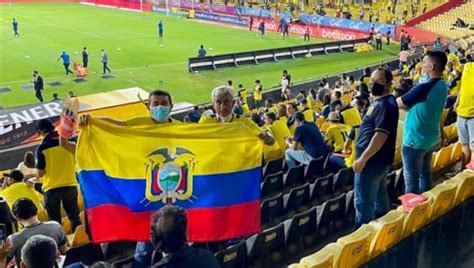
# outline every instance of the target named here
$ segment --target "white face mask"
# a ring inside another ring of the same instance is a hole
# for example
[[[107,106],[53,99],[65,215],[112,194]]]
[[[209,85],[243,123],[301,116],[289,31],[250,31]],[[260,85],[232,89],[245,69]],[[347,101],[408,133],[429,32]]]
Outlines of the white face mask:
[[[228,116],[224,117],[217,115],[217,118],[222,122],[226,123],[231,122],[232,118],[233,118],[233,114],[231,112]]]

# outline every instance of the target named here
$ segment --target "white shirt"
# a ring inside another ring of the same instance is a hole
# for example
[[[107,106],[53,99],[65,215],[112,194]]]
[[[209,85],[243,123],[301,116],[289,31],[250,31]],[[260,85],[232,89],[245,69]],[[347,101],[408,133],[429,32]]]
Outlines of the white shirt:
[[[37,172],[36,168],[30,168],[25,165],[24,162],[20,162],[17,168],[17,169],[21,171],[25,177],[31,177],[31,175],[35,176]]]
[[[283,77],[281,81],[282,88],[282,92],[283,92],[287,89],[288,85],[289,84],[287,79],[285,78],[287,77]]]

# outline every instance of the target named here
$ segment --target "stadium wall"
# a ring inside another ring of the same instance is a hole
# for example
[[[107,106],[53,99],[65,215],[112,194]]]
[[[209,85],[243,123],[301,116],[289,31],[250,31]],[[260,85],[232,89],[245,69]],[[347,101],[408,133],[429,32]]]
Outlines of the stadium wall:
[[[0,0],[0,3],[56,3],[73,2],[78,2],[81,0]]]
[[[450,0],[448,2],[428,11],[421,15],[407,22],[406,25],[407,26],[411,27],[421,23],[440,14],[448,11],[466,2],[465,0]]]
[[[140,1],[131,1],[109,0],[80,0],[80,4],[85,4],[101,6],[114,7],[121,9],[130,10],[135,10],[152,11],[152,5],[148,3],[144,3],[140,4]]]

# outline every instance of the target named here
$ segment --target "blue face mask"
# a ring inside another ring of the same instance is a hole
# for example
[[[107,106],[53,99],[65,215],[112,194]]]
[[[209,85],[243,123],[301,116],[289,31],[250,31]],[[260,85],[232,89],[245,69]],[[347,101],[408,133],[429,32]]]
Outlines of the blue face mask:
[[[430,76],[426,73],[423,73],[419,80],[420,85],[421,84],[426,83],[430,80]]]
[[[151,109],[151,114],[152,118],[158,122],[166,122],[169,118],[170,112],[170,108],[166,106],[159,105],[152,108]]]

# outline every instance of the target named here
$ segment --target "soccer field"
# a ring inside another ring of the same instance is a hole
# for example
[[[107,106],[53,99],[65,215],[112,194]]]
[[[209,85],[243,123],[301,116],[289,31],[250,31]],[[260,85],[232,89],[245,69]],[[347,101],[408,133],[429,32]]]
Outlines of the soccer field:
[[[137,86],[149,91],[158,88],[172,92],[176,102],[183,101],[194,103],[209,102],[211,89],[230,79],[236,84],[242,83],[247,87],[252,87],[255,79],[262,80],[264,87],[269,88],[278,84],[280,80],[281,70],[288,68],[295,82],[364,66],[393,58],[396,54],[397,46],[393,45],[381,51],[364,53],[345,53],[317,56],[310,59],[290,60],[236,68],[227,68],[216,71],[209,71],[192,74],[188,73],[187,66],[188,57],[196,56],[199,45],[204,44],[209,55],[281,47],[305,44],[301,36],[292,36],[288,39],[283,39],[279,34],[271,33],[262,38],[247,30],[162,15],[149,12],[142,13],[67,3],[65,4],[0,4],[0,87],[10,87],[13,91],[0,93],[0,106],[9,107],[37,102],[33,90],[24,90],[20,87],[31,82],[33,70],[38,70],[45,80],[45,90],[43,94],[47,101],[51,100],[53,93],[58,93],[64,99],[69,91],[73,91],[78,95],[82,95]],[[56,60],[64,49],[71,55],[71,62],[81,62],[80,52],[85,45],[89,50],[89,75],[85,83],[75,83],[72,76],[66,77],[61,61]],[[102,69],[100,61],[100,51],[103,47],[109,54],[109,66],[116,79],[101,79]],[[16,18],[19,23],[20,38],[14,37],[11,24],[12,18]],[[164,39],[158,40],[157,23],[161,18],[164,23]],[[64,86],[52,87],[46,84],[53,81],[62,82]],[[327,40],[313,38],[311,42],[327,42]]]

